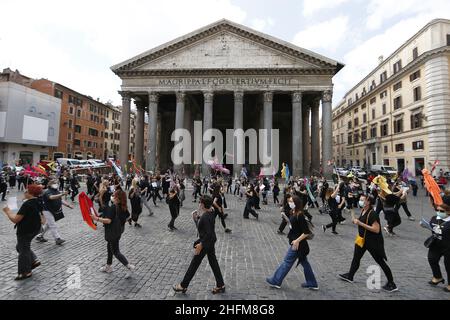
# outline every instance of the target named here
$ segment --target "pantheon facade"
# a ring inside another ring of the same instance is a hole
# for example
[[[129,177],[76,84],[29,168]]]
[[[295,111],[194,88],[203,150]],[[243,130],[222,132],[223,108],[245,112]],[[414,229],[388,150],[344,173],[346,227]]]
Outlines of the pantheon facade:
[[[291,169],[291,174],[300,176],[317,173],[322,169],[325,175],[331,175],[331,167],[326,164],[332,157],[332,110],[333,76],[342,68],[343,64],[294,45],[227,20],[221,20],[150,50],[112,67],[113,72],[121,78],[122,111],[120,145],[120,161],[125,164],[128,160],[131,99],[135,103],[137,110],[135,152],[134,157],[139,165],[144,163],[147,171],[164,170],[171,166],[171,152],[174,144],[171,140],[171,134],[176,129],[185,128],[193,134],[194,121],[202,121],[204,131],[210,128],[218,129],[225,134],[225,129],[279,129],[279,161],[287,163]],[[148,153],[144,155],[144,124],[146,111],[148,115]],[[240,172],[242,165],[226,165],[235,175]],[[242,152],[249,158],[248,144]],[[203,172],[207,171],[207,165],[203,162]]]

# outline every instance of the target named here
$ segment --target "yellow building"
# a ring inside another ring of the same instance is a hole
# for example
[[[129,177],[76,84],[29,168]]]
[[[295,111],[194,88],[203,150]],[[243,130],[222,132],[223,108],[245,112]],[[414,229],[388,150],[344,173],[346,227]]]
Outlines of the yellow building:
[[[450,165],[450,39],[450,20],[438,19],[430,22],[386,59],[380,58],[380,63],[375,69],[348,92],[340,103],[333,111],[333,155],[337,167],[360,166],[368,168],[375,164],[389,165],[400,171],[407,167],[410,172],[418,174],[421,169],[430,162],[440,161],[438,168],[448,172]]]

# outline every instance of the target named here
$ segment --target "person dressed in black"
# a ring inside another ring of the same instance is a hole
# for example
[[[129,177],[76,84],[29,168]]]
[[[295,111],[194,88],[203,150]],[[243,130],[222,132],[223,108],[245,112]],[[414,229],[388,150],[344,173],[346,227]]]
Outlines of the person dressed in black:
[[[322,205],[325,205],[325,196],[327,189],[328,191],[329,185],[326,179],[324,177],[322,180],[322,184],[320,190],[320,197],[322,201]]]
[[[168,225],[169,231],[173,231],[178,229],[174,226],[175,219],[178,217],[180,208],[180,201],[178,195],[179,192],[178,187],[174,186],[169,192],[168,197],[167,195],[166,202],[168,203],[171,216],[171,219]]]
[[[197,224],[199,239],[194,242],[194,256],[186,273],[181,283],[173,286],[173,290],[176,292],[186,292],[189,285],[206,254],[216,280],[216,287],[212,289],[212,294],[216,294],[225,292],[225,285],[215,252],[215,244],[217,240],[215,232],[215,215],[212,209],[213,199],[207,195],[203,195],[200,199],[198,214],[201,215]]]
[[[290,218],[290,231],[288,235],[289,245],[288,251],[283,261],[272,276],[266,279],[266,282],[272,287],[280,289],[284,279],[296,261],[303,266],[306,282],[300,285],[301,287],[313,290],[318,290],[319,288],[313,271],[307,259],[307,257],[310,252],[308,241],[312,232],[311,232],[306,218],[302,211],[305,205],[298,196],[293,196],[288,200],[291,211]]]
[[[107,262],[105,266],[100,269],[101,272],[110,273],[113,271],[112,266],[112,260],[114,255],[128,270],[126,278],[130,278],[132,276],[135,266],[129,263],[125,256],[120,252],[119,245],[120,239],[124,229],[124,225],[130,215],[127,208],[127,198],[126,193],[122,190],[118,190],[114,192],[112,199],[113,205],[105,209],[100,217],[97,217],[93,212],[90,217],[95,221],[103,223],[105,228],[105,239],[107,242]]]
[[[8,186],[6,180],[5,172],[2,171],[0,174],[0,192],[2,195],[1,201],[6,201],[6,195]]]
[[[41,264],[34,253],[31,249],[31,243],[33,239],[40,231],[41,225],[45,223],[45,219],[42,213],[42,203],[38,198],[42,193],[42,186],[36,185],[29,185],[25,193],[25,201],[17,213],[15,214],[7,207],[2,209],[12,223],[14,223],[17,230],[17,242],[16,249],[19,254],[18,259],[18,275],[14,280],[23,280],[32,277],[32,270],[41,265]]]
[[[279,204],[279,200],[278,198],[280,191],[279,185],[278,182],[275,182],[274,185],[272,192],[273,192],[274,204]]]
[[[232,187],[233,179],[230,175],[228,178],[227,186],[227,190],[226,193],[232,193]]]
[[[126,185],[125,189],[128,190],[130,189],[132,183],[133,177],[133,175],[131,174],[127,174],[126,181]]]
[[[444,264],[447,275],[447,286],[443,288],[446,293],[450,292],[450,196],[442,196],[443,203],[439,206],[432,205],[436,208],[436,215],[432,217],[429,223],[432,229],[431,243],[428,246],[429,249],[428,254],[428,261],[432,271],[433,277],[429,282],[430,285],[435,286],[441,283],[444,284],[445,282],[444,278],[443,278],[439,264],[441,258],[444,257]]]
[[[158,198],[161,202],[162,198],[159,192],[160,190],[160,184],[156,176],[152,176],[151,180],[152,198],[155,207],[157,207],[158,206],[156,202],[156,198]]]
[[[9,174],[9,185],[11,189],[14,189],[16,184],[16,176],[17,178],[16,170],[14,169],[10,169]]]
[[[401,219],[398,211],[398,207],[400,200],[403,195],[403,191],[401,190],[394,189],[395,192],[388,194],[383,191],[379,193],[379,198],[381,198],[383,211],[385,216],[385,220],[387,221],[387,226],[384,227],[384,231],[385,230],[389,236],[395,236],[394,228],[401,224]]]
[[[379,215],[377,215],[373,208],[375,201],[374,197],[370,195],[369,196],[363,195],[359,201],[359,206],[362,208],[360,218],[353,218],[353,224],[358,225],[358,236],[355,241],[354,254],[349,273],[338,275],[343,280],[352,283],[355,274],[359,268],[361,259],[366,251],[370,251],[369,252],[375,261],[381,268],[385,274],[388,282],[381,288],[384,290],[390,292],[399,291],[394,281],[391,270],[386,263],[387,259],[384,247],[384,242],[382,234]]]
[[[248,189],[246,192],[247,199],[243,215],[244,219],[249,219],[249,214],[252,214],[257,220],[259,216],[254,209],[255,205],[255,195],[254,197],[255,191],[253,185],[249,185]]]
[[[71,196],[71,201],[74,202],[75,202],[75,197],[78,195],[80,186],[78,179],[78,177],[76,173],[73,173],[73,174],[70,180]]]
[[[138,184],[138,180],[134,179],[133,178],[131,188],[130,188],[128,197],[130,200],[132,212],[131,213],[131,219],[128,220],[130,225],[134,222],[134,226],[140,228],[141,226],[138,222],[139,216],[142,212],[141,192]]]
[[[212,194],[213,200],[213,206],[215,213],[215,217],[219,216],[220,219],[223,227],[226,233],[231,233],[232,231],[231,230],[227,228],[225,221],[226,216],[227,216],[224,212],[224,211],[221,192],[221,188],[219,184],[215,184],[213,192]]]
[[[87,176],[86,184],[87,190],[87,194],[91,197],[94,191],[94,185],[95,181],[94,178],[91,173],[88,173]]]
[[[284,192],[284,196],[282,205],[280,206],[280,210],[282,218],[282,221],[277,231],[278,234],[284,234],[284,230],[286,226],[287,226],[289,222],[290,214],[291,209],[290,209],[288,200],[291,198],[291,194],[289,192],[289,188],[285,188]]]
[[[330,215],[332,221],[330,224],[326,225],[322,225],[322,228],[324,232],[328,229],[332,227],[332,233],[336,235],[338,234],[336,231],[336,227],[339,221],[339,207],[338,200],[341,201],[341,205],[343,205],[344,204],[343,199],[340,199],[339,192],[339,187],[337,187],[335,191],[331,188],[330,188],[326,191],[325,198],[324,208],[324,212]]]
[[[200,196],[202,195],[201,192],[202,183],[200,177],[198,176],[193,179],[193,187],[194,189],[193,194],[193,198],[194,198],[192,202],[196,202],[197,200],[197,195]]]

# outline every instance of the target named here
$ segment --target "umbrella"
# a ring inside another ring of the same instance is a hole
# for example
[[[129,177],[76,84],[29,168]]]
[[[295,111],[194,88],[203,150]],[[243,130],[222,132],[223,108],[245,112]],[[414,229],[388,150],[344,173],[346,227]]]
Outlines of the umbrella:
[[[443,204],[443,201],[441,195],[440,196],[441,191],[435,180],[433,178],[430,173],[427,169],[423,169],[422,172],[424,179],[424,183],[427,190],[429,192],[433,199],[436,206]]]
[[[96,212],[91,199],[87,196],[85,192],[81,192],[79,196],[79,200],[80,208],[83,219],[88,225],[90,227],[96,231],[97,227],[92,220],[91,216],[91,213],[93,213],[97,216],[98,216],[97,212]]]

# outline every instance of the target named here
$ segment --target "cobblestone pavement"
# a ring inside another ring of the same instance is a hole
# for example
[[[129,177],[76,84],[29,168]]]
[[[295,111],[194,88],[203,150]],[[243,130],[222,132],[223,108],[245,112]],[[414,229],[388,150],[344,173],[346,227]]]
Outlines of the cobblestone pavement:
[[[169,211],[165,202],[159,202],[154,215],[150,217],[145,208],[140,220],[143,226],[140,230],[127,225],[121,243],[121,251],[136,267],[135,275],[130,279],[125,279],[126,269],[114,259],[114,272],[110,274],[100,273],[99,269],[106,261],[106,244],[102,227],[97,231],[92,230],[83,222],[78,207],[73,210],[65,209],[66,218],[58,222],[60,232],[67,243],[58,247],[47,233],[48,243],[38,243],[33,240],[32,247],[43,265],[36,269],[31,279],[20,282],[13,281],[17,271],[17,260],[15,230],[4,214],[0,215],[0,299],[223,299],[234,299],[238,300],[259,299],[442,299],[442,288],[432,288],[427,283],[431,277],[431,271],[427,261],[427,251],[422,242],[430,235],[417,224],[421,217],[430,217],[432,212],[421,189],[418,198],[409,200],[410,209],[416,218],[415,222],[408,221],[401,208],[402,223],[396,230],[398,237],[385,237],[386,251],[399,291],[391,294],[380,290],[369,290],[365,283],[369,275],[365,270],[375,263],[368,253],[364,256],[354,284],[345,283],[337,278],[338,273],[347,272],[352,258],[356,228],[347,220],[346,224],[337,226],[338,236],[320,231],[320,225],[331,220],[328,216],[320,215],[317,209],[311,210],[316,228],[316,237],[310,243],[311,251],[309,259],[320,286],[320,291],[308,291],[299,286],[305,280],[301,266],[292,270],[285,279],[281,290],[270,288],[265,282],[266,277],[272,274],[282,260],[288,248],[287,237],[275,233],[281,220],[278,208],[273,204],[262,206],[259,219],[242,220],[244,201],[227,194],[228,210],[227,226],[234,232],[226,235],[219,221],[216,222],[217,241],[216,251],[226,284],[226,294],[213,296],[210,292],[215,285],[214,277],[205,257],[186,294],[173,294],[172,285],[180,282],[192,258],[192,244],[196,237],[196,230],[191,217],[191,211],[197,207],[187,190],[187,199],[175,224],[179,231],[169,232],[167,226],[170,219]],[[74,270],[80,270],[80,289],[69,286]],[[382,273],[382,285],[387,281]],[[11,197],[17,193],[12,190]]]

